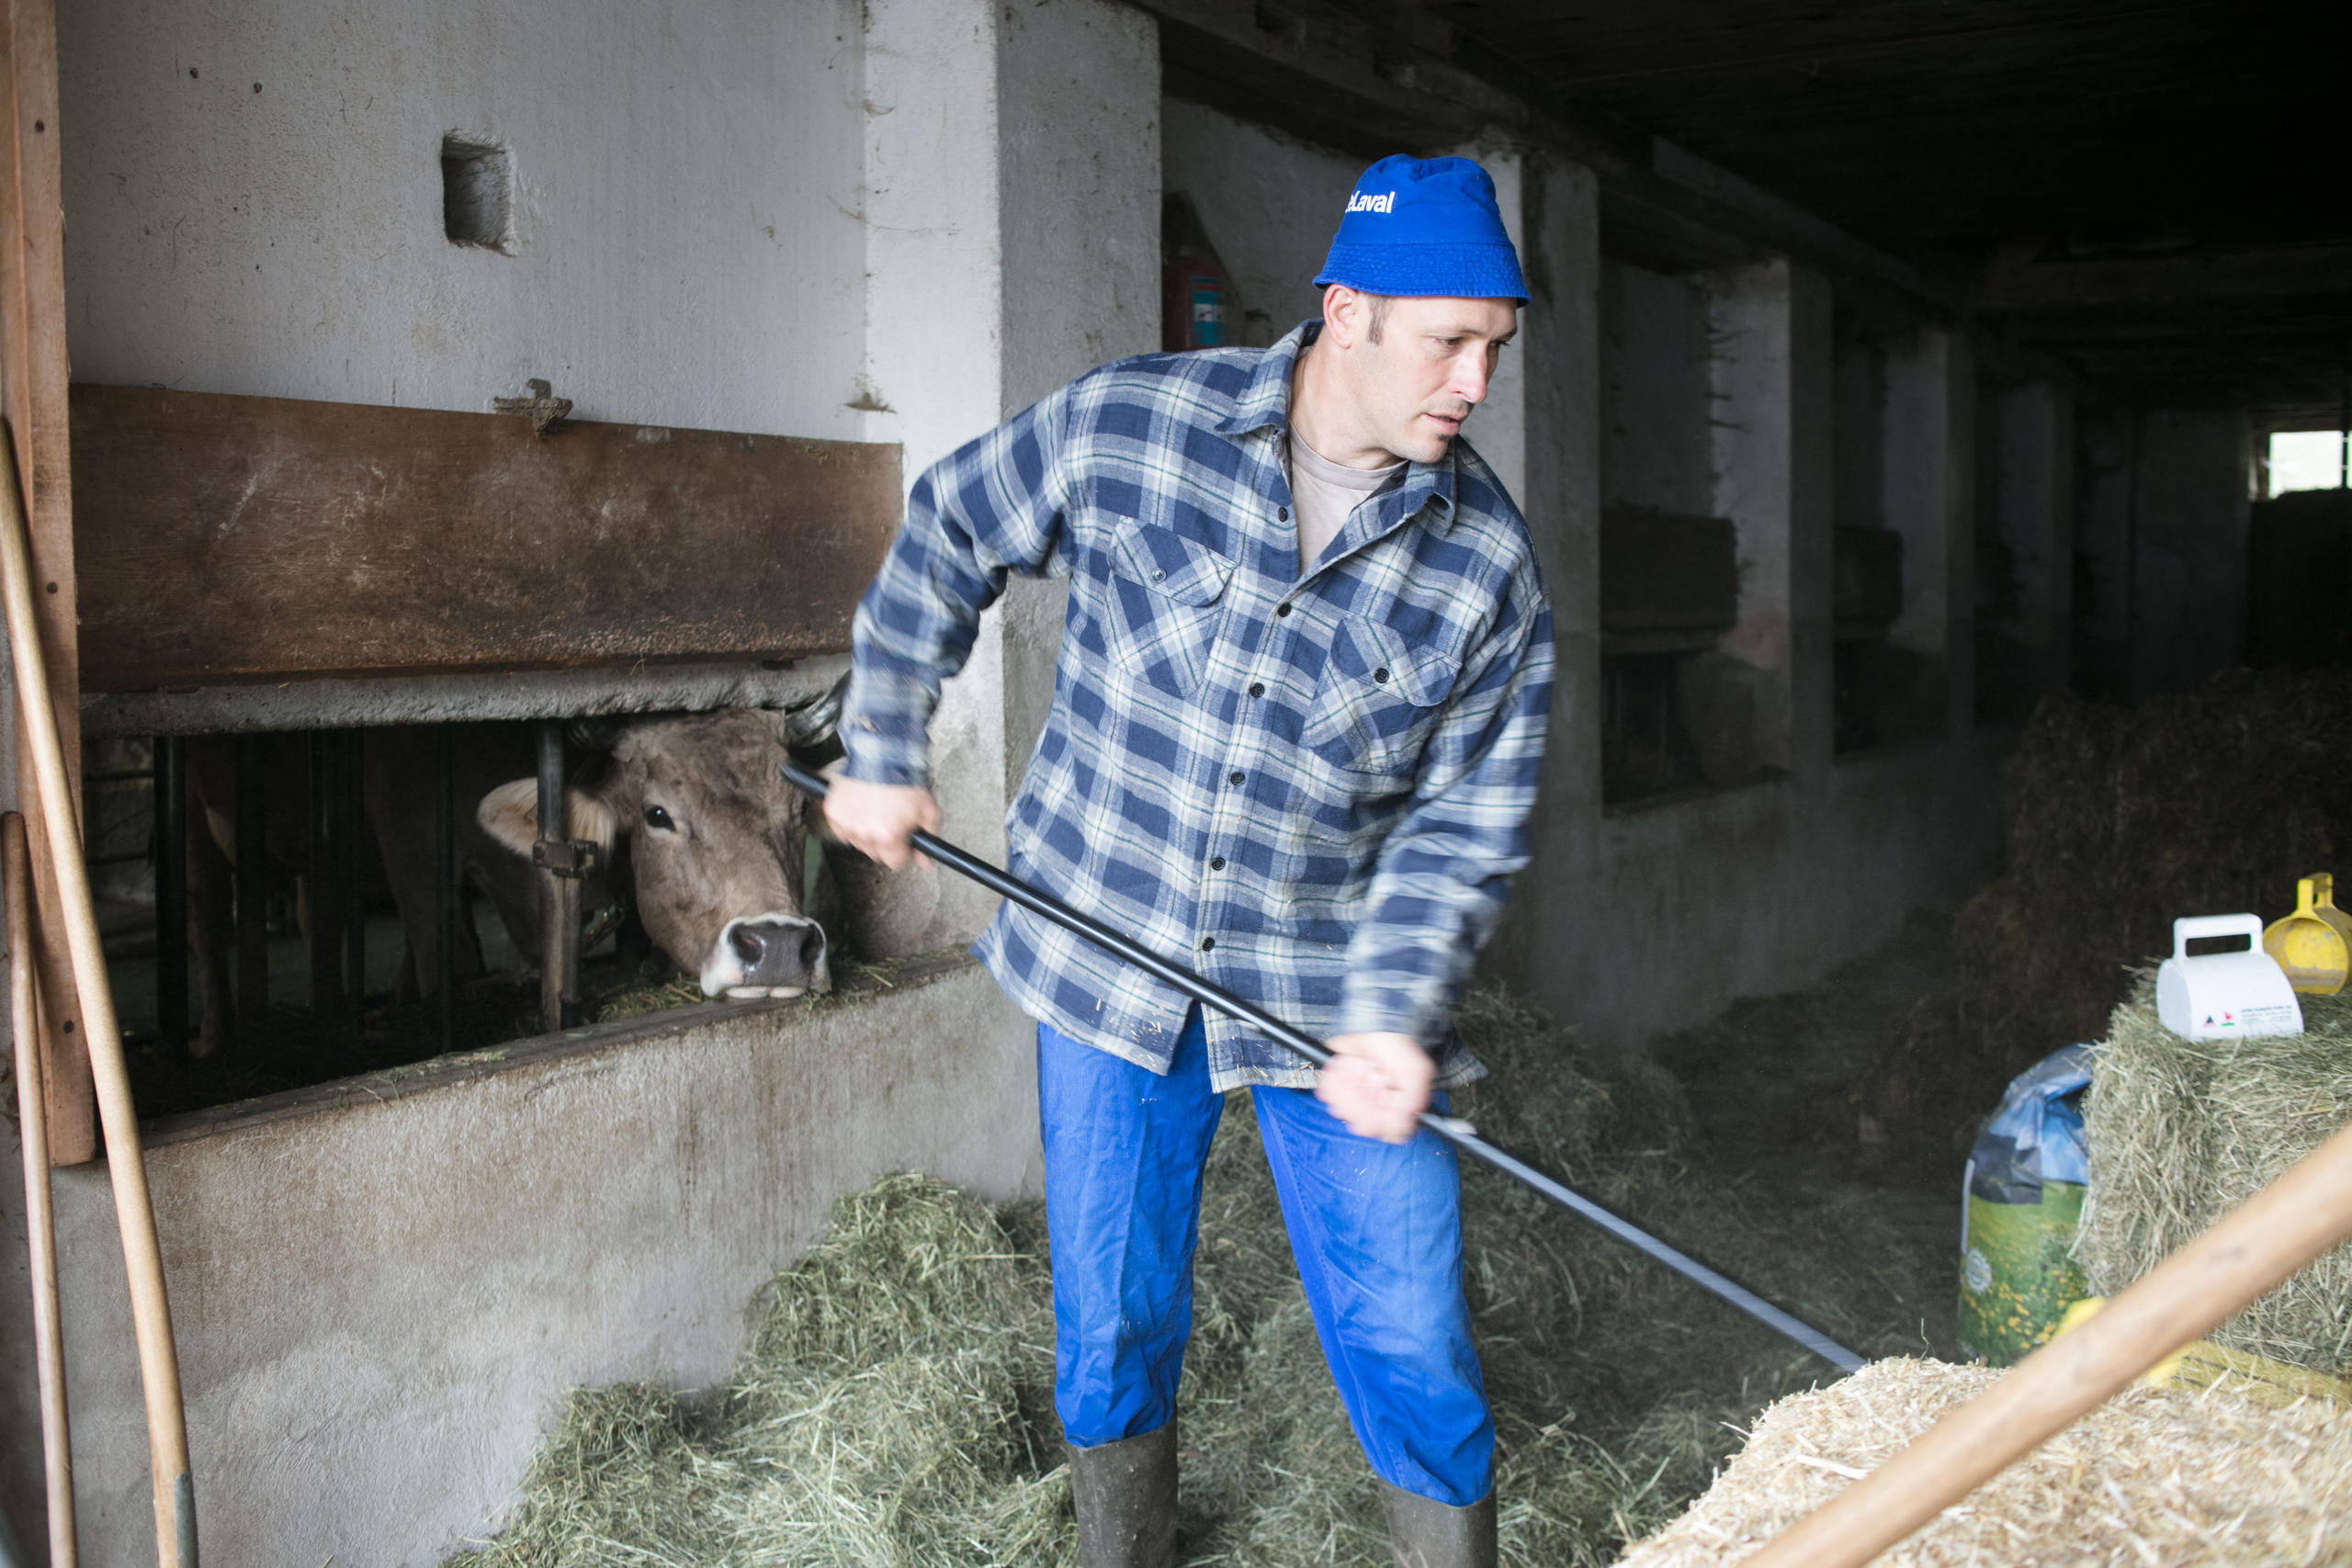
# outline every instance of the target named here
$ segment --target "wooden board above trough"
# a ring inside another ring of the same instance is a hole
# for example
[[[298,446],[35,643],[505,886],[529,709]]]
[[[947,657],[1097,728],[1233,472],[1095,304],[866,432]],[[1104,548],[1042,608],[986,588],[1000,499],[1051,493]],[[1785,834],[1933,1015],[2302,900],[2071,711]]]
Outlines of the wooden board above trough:
[[[614,665],[653,660],[795,656],[847,649],[854,606],[885,553],[900,514],[899,449],[892,446],[581,422],[537,435],[526,417],[114,387],[74,386],[70,401],[84,689],[118,692],[322,675]]]

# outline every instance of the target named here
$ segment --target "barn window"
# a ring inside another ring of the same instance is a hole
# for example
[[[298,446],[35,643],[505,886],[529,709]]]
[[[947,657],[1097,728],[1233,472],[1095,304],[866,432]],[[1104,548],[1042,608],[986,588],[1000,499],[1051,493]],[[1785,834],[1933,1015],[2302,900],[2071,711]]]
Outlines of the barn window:
[[[512,174],[509,153],[503,148],[451,136],[444,138],[441,152],[445,232],[453,243],[505,251],[511,243]]]

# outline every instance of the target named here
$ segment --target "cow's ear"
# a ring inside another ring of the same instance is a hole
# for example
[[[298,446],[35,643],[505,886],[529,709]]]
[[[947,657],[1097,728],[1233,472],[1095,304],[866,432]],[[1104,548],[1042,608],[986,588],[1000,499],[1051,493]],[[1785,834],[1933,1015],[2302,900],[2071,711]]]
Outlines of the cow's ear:
[[[538,836],[537,781],[526,776],[498,786],[484,795],[477,809],[477,822],[493,840],[518,855],[528,857]],[[617,834],[618,823],[615,811],[602,797],[578,789],[566,789],[566,833],[569,838],[592,840],[608,853]]]

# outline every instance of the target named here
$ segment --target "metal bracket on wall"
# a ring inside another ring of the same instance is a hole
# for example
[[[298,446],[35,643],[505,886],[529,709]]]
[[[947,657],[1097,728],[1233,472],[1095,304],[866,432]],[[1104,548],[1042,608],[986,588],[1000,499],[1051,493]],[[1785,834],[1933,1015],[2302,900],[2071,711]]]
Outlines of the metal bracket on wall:
[[[564,421],[574,406],[571,399],[554,397],[550,380],[534,378],[527,380],[526,385],[531,395],[527,398],[498,397],[493,399],[493,407],[496,412],[526,415],[530,419],[536,434],[544,438]]]

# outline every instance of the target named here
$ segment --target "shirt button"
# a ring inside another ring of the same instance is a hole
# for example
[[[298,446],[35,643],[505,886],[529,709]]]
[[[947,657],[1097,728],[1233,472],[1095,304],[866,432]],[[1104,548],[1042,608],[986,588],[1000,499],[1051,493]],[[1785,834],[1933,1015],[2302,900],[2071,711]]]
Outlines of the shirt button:
[[[1216,946],[1216,939],[1212,937],[1207,937],[1203,939],[1200,944],[1201,951],[1205,952],[1213,950]]]
[[[1289,513],[1287,507],[1278,507],[1278,521],[1289,521]]]
[[[1387,668],[1382,667],[1375,670],[1374,673],[1374,678],[1376,682],[1385,683],[1390,678],[1390,672]]]
[[[1248,695],[1252,698],[1258,698],[1262,697],[1265,689],[1262,682],[1253,682],[1248,689]]]
[[[1287,617],[1292,612],[1293,607],[1290,604],[1286,603],[1278,606],[1275,612],[1277,618]]]
[[[1246,774],[1240,771],[1234,771],[1229,775],[1228,781],[1230,784],[1238,786],[1243,784]]]
[[[1216,856],[1210,860],[1209,866],[1212,871],[1221,871],[1227,863],[1225,858],[1221,856]]]

